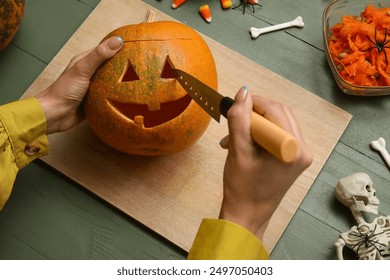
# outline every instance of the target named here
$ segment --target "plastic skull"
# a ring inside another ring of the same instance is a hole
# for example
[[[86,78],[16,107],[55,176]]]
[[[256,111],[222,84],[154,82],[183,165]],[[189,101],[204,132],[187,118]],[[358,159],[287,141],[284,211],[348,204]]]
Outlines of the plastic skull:
[[[346,206],[350,206],[355,204],[358,210],[375,214],[378,214],[378,210],[380,202],[379,201],[375,194],[375,190],[373,187],[373,183],[371,179],[367,174],[363,173],[355,173],[351,175],[340,179],[336,187],[336,198],[342,203]]]

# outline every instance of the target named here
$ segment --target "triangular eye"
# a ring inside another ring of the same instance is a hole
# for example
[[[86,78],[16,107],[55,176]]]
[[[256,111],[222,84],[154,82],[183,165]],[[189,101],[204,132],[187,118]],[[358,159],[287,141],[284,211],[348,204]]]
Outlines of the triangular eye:
[[[139,78],[130,60],[127,60],[127,62],[125,66],[122,74],[119,80],[119,82],[128,82],[132,81],[139,80]]]
[[[176,78],[175,71],[172,71],[176,68],[173,65],[173,64],[168,55],[167,55],[163,68],[161,76],[162,79],[174,79]]]

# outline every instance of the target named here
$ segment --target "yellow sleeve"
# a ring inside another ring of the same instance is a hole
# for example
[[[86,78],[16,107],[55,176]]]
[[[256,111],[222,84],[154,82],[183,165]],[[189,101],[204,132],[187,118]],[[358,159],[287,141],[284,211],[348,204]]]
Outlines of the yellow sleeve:
[[[48,150],[48,140],[46,134],[46,120],[40,104],[35,97],[24,99],[0,106],[0,197],[0,211],[9,197],[18,171],[37,158],[47,154]]]
[[[191,249],[187,258],[191,260],[242,260],[269,259],[269,255],[258,238],[245,228],[237,224],[225,220],[215,219],[204,219],[201,224]]]

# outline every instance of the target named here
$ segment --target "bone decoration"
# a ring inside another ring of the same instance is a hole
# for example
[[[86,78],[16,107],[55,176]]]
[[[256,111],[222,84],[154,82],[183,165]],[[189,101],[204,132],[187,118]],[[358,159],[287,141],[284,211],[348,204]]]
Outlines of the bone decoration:
[[[297,18],[293,20],[288,22],[282,23],[275,25],[262,28],[258,28],[252,27],[250,29],[250,33],[252,38],[255,39],[260,35],[266,33],[275,31],[292,27],[299,27],[301,28],[305,25],[301,16],[298,16]]]
[[[380,137],[379,139],[371,142],[370,145],[372,149],[380,153],[385,162],[390,169],[390,156],[387,150],[386,149],[386,142],[384,138]]]
[[[353,251],[358,259],[363,260],[381,260],[385,259],[390,260],[390,216],[381,216],[377,217],[371,222],[367,222],[364,218],[361,212],[367,212],[377,214],[380,202],[376,195],[372,180],[366,173],[356,173],[340,179],[337,184],[336,189],[336,198],[347,207],[349,207],[357,224],[348,231],[341,233],[335,244],[337,257],[340,261],[344,259],[344,248],[346,247]]]

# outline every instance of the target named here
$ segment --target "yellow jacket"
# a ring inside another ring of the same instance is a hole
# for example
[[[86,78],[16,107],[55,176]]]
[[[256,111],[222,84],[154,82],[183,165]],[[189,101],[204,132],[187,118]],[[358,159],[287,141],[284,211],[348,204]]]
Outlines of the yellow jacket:
[[[4,105],[0,106],[0,211],[8,199],[11,193],[14,181],[19,170],[37,158],[44,156],[48,153],[48,140],[46,136],[46,121],[41,107],[38,101],[34,98],[27,98]],[[244,228],[236,224],[224,220],[214,219],[203,219],[188,256],[189,259],[268,259],[268,255],[260,240],[250,232]]]

